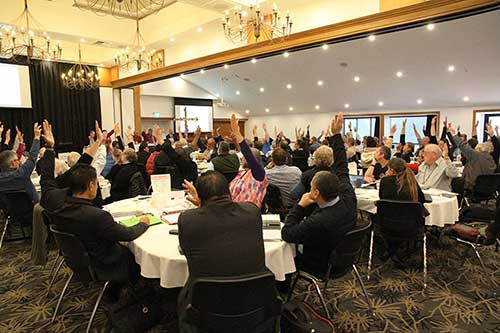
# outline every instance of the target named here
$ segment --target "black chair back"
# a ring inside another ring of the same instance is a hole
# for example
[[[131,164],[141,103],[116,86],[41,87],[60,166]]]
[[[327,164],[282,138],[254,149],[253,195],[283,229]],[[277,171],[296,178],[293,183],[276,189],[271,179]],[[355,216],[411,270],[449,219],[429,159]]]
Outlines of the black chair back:
[[[147,189],[142,175],[141,172],[135,172],[130,179],[129,184],[129,193],[130,197],[135,197],[139,195],[146,195],[147,193]]]
[[[218,278],[202,278],[194,280],[191,285],[189,303],[186,309],[187,318],[190,323],[204,332],[232,333],[237,332],[275,332],[276,324],[282,308],[282,303],[279,298],[275,286],[275,278],[271,271],[257,274],[242,276]],[[263,326],[270,328],[267,330],[261,330]]]
[[[379,200],[377,203],[377,218],[381,231],[385,238],[408,240],[414,239],[423,229],[425,220],[423,216],[423,205],[419,202],[388,200]]]
[[[74,235],[70,233],[59,231],[52,223],[49,228],[53,235],[59,248],[60,253],[63,257],[67,266],[73,271],[75,275],[80,281],[85,282],[92,281],[96,279],[95,275],[90,265],[90,257],[83,243]]]
[[[351,271],[352,265],[357,263],[359,261],[363,247],[363,244],[367,236],[370,232],[372,228],[371,220],[370,222],[358,225],[354,229],[347,233],[345,235],[342,240],[331,253],[329,260],[329,275],[325,278],[337,278],[342,276]]]
[[[473,199],[482,200],[492,199],[496,197],[497,193],[500,189],[500,173],[484,175],[479,175],[476,179],[475,185],[474,186],[472,195]]]
[[[23,225],[31,225],[33,217],[33,203],[30,197],[27,192],[23,191],[14,191],[10,192],[0,192],[0,205],[5,212],[14,223],[20,223]]]

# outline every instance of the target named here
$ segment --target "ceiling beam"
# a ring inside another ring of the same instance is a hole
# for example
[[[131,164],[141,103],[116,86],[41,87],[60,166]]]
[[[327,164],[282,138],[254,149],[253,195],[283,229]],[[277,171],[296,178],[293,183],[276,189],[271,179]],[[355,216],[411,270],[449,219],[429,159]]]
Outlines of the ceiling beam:
[[[163,79],[202,68],[206,69],[224,63],[237,62],[247,58],[257,57],[284,50],[303,47],[309,45],[381,30],[385,29],[424,21],[496,5],[500,5],[500,0],[431,0],[425,2],[342,22],[301,32],[290,35],[287,39],[280,41],[266,41],[237,48],[165,67],[110,82],[113,88],[125,88]]]

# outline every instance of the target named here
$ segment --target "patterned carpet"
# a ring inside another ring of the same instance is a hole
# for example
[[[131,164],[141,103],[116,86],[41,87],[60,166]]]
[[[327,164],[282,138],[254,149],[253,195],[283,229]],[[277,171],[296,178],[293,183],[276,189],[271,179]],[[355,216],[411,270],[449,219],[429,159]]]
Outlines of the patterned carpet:
[[[338,332],[500,332],[500,298],[492,298],[492,292],[500,292],[500,255],[491,248],[483,248],[481,252],[491,277],[484,273],[473,253],[463,254],[465,248],[451,241],[441,243],[429,236],[428,257],[429,276],[427,290],[422,292],[423,274],[418,270],[399,270],[394,268],[391,262],[382,263],[376,256],[371,279],[366,284],[374,306],[374,317],[369,315],[360,287],[353,275],[349,274],[330,283],[327,299],[334,312],[333,317]],[[0,332],[84,332],[99,287],[89,289],[73,283],[70,292],[65,296],[60,313],[53,324],[49,322],[69,268],[64,268],[51,292],[47,294],[48,277],[56,252],[51,250],[49,263],[45,268],[30,265],[30,241],[6,242],[0,251]],[[304,297],[321,312],[317,296],[302,282],[296,290],[296,297]],[[170,313],[162,323],[149,332],[175,332],[175,313]],[[99,311],[93,326],[95,332],[105,332],[106,318],[103,311]],[[366,282],[366,259],[359,264],[360,272]],[[175,309],[175,292],[171,298],[172,309]],[[376,246],[375,252],[381,253],[382,249]],[[418,255],[413,260],[420,262]]]

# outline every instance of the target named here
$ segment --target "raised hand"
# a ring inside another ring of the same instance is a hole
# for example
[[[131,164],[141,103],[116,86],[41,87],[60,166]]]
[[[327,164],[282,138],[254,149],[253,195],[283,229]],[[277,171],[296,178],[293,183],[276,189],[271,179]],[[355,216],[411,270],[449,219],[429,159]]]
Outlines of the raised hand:
[[[35,122],[33,130],[34,130],[34,135],[33,139],[35,140],[39,140],[41,135],[41,128],[38,123],[39,122]]]
[[[448,126],[448,132],[453,136],[455,136],[460,127],[459,125],[457,128],[457,130],[456,130],[453,128],[451,123],[449,123]]]
[[[96,142],[100,142],[102,144],[106,142],[107,138],[107,137],[103,135],[101,128],[100,128],[97,119],[95,122],[95,126]]]
[[[343,114],[341,111],[339,114],[335,116],[331,123],[330,130],[332,134],[333,135],[340,134],[342,130],[343,122],[344,121]]]
[[[437,120],[437,116],[434,116],[431,121],[431,124],[434,126],[435,125]]]
[[[460,132],[460,128],[461,128],[459,124],[457,127],[457,128],[456,132]]]
[[[443,122],[443,127],[447,127],[448,121],[447,116],[446,116]]]
[[[405,118],[402,123],[402,127],[405,128],[406,128],[407,120],[406,118]]]
[[[351,131],[352,127],[351,121],[349,121],[348,126],[349,131]]]
[[[237,120],[235,114],[233,114],[232,113],[230,122],[231,126],[231,135],[234,141],[235,139],[237,144],[243,141],[244,139],[245,138],[241,135],[240,130],[238,123],[238,118]]]
[[[200,136],[201,134],[201,130],[200,126],[196,126],[198,127],[195,129],[194,135],[196,136]]]
[[[499,136],[499,127],[497,124],[494,129],[497,137]]]
[[[444,159],[448,159],[449,157],[448,145],[446,144],[445,144],[441,147],[442,149],[442,156]]]
[[[16,127],[16,136],[17,138],[19,143],[22,144],[24,143],[24,136],[22,132],[21,132],[17,126]],[[1,136],[1,132],[0,134]]]
[[[266,123],[262,123],[262,127],[264,131],[267,131],[267,127]]]
[[[184,180],[182,185],[187,195],[186,199],[190,202],[199,207],[201,205],[201,201],[198,196],[197,190],[196,189],[192,183],[186,180]]]
[[[50,124],[47,120],[43,120],[43,136],[42,136],[45,142],[47,147],[52,148],[54,147],[55,143],[55,141],[52,130],[52,126]]]
[[[11,135],[11,129],[9,129],[11,128],[7,129],[5,136],[5,144],[9,144],[10,143]]]
[[[394,136],[395,132],[396,134],[397,128],[396,124],[393,124],[390,130],[390,136]]]
[[[121,129],[119,123],[115,123],[114,127],[113,129],[116,136],[120,136],[121,134]]]
[[[0,138],[2,134],[4,129],[4,124],[3,126],[2,122],[0,122]]]
[[[414,131],[417,131],[416,124],[414,123],[412,124],[413,126]]]
[[[258,126],[256,125],[254,125],[253,130],[252,132],[254,137],[257,137],[258,131]]]
[[[127,139],[129,142],[133,142],[133,132],[131,126],[128,126],[127,128],[126,135]]]
[[[485,132],[489,135],[487,136],[493,137],[494,135],[493,127],[492,127],[491,123],[487,123],[489,124],[486,124],[486,128]]]

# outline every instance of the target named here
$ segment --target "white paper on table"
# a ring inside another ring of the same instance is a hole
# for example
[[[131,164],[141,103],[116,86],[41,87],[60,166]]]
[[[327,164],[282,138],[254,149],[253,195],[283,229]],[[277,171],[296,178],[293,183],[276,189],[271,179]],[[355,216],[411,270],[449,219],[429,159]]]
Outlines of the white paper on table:
[[[180,213],[175,213],[173,214],[168,214],[162,215],[161,219],[165,221],[169,224],[176,224],[178,223],[178,219],[180,215]]]

